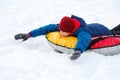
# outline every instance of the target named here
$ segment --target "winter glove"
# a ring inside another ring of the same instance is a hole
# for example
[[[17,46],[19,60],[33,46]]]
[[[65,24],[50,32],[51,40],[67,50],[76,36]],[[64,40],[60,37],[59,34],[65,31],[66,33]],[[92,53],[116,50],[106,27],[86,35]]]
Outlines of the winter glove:
[[[29,38],[31,38],[27,35],[29,34],[24,33],[20,33],[16,35],[15,34],[15,38],[16,40],[23,39],[22,41],[24,41],[28,39]]]
[[[81,54],[81,51],[78,50],[77,49],[71,57],[71,60],[75,60],[79,58]]]

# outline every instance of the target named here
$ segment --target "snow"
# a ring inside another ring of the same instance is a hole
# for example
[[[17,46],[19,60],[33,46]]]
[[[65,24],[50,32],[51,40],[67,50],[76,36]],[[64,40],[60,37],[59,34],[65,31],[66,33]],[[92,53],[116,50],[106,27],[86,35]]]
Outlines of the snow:
[[[54,50],[48,45],[47,41],[44,36],[41,36],[36,38],[32,38],[24,42],[14,40],[14,35],[20,33],[26,33],[32,30],[47,24],[52,23],[58,23],[63,16],[69,16],[72,14],[79,16],[85,19],[87,23],[92,23],[96,22],[101,23],[105,25],[110,29],[119,24],[120,18],[119,13],[120,15],[120,9],[119,11],[120,4],[120,0],[58,0],[60,1],[52,0],[0,0],[0,80],[119,80],[120,78],[120,55],[110,56],[104,56],[97,53],[91,52],[85,52],[79,59],[75,61],[70,61],[67,57],[69,56],[66,54],[61,54],[54,52]]]

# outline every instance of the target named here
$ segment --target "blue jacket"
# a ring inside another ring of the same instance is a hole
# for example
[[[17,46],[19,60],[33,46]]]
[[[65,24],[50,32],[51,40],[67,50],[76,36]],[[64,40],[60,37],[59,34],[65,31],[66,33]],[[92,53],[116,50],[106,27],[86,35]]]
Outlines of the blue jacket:
[[[86,50],[90,43],[92,37],[96,36],[109,35],[111,34],[111,31],[103,25],[102,24],[94,23],[90,24],[86,24],[86,23],[82,18],[72,15],[71,18],[74,18],[81,22],[80,28],[79,28],[75,31],[73,35],[78,37],[78,41],[76,45],[75,50],[81,50],[79,51],[84,52]],[[36,36],[44,35],[50,32],[57,31],[59,31],[58,25],[60,24],[48,24],[48,25],[41,27],[37,29],[31,31],[30,33],[31,37],[38,37]]]

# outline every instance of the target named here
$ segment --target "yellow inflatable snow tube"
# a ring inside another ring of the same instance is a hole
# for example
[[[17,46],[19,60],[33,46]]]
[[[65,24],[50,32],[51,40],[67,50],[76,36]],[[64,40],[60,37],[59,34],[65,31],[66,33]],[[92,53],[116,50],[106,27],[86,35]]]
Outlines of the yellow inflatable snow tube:
[[[51,32],[46,35],[46,36],[48,40],[49,41],[53,43],[54,44],[65,47],[70,48],[75,48],[77,41],[77,37],[74,36],[64,37],[65,38],[61,37],[60,32],[56,31],[57,32]]]

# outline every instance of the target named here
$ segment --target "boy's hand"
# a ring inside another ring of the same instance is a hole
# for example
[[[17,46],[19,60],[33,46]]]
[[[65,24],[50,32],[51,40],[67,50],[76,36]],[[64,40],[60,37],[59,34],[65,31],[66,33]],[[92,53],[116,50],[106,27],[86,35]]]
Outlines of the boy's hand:
[[[29,39],[28,34],[22,33],[15,35],[14,39],[15,37],[15,40],[23,39],[21,40],[24,41],[28,39],[28,37]]]
[[[69,58],[71,58],[71,60],[75,60],[79,58],[81,54],[81,51],[77,50],[78,51],[75,51],[73,55]]]

